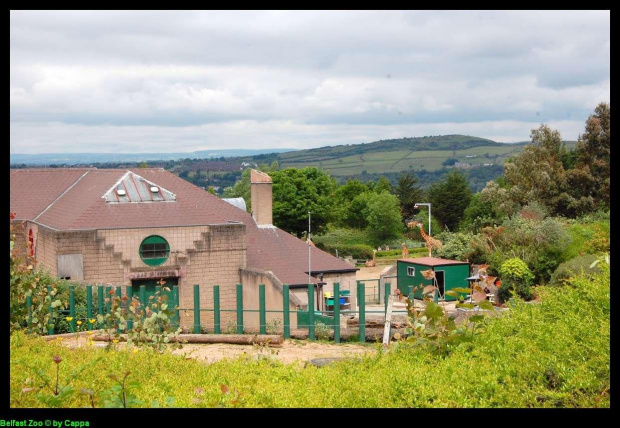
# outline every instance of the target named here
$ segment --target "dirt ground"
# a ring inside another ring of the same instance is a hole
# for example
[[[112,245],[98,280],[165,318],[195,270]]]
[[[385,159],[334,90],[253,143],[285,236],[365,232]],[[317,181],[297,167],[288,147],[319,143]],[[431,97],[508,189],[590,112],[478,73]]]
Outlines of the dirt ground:
[[[206,363],[212,363],[226,358],[230,359],[245,355],[254,358],[269,357],[287,364],[298,362],[304,363],[314,359],[327,358],[339,358],[354,357],[376,352],[372,346],[365,346],[357,344],[340,344],[340,345],[315,342],[292,340],[286,340],[279,346],[264,347],[256,345],[207,344],[185,344],[182,349],[172,351],[173,353],[202,361]]]
[[[336,344],[291,339],[284,341],[282,345],[268,347],[255,345],[217,344],[184,344],[183,348],[171,351],[175,354],[195,359],[205,363],[212,363],[224,359],[233,359],[244,355],[256,359],[264,357],[272,358],[287,364],[298,362],[303,364],[312,360],[335,358],[357,357],[369,353],[376,353],[376,348],[370,344],[348,343]],[[63,335],[55,340],[61,340],[64,345],[70,347],[86,346],[101,347],[107,346],[106,342],[89,342],[90,335],[80,334],[78,338],[74,335]],[[374,267],[361,267],[356,276],[358,280],[379,278],[382,272],[388,266],[376,266]],[[366,318],[367,324],[373,320],[381,326],[383,322],[383,315],[368,314]],[[392,322],[404,322],[405,315],[395,314]],[[454,303],[447,303],[446,312],[455,311]],[[371,305],[366,308],[382,310],[384,305]],[[126,345],[123,341],[113,345],[120,349],[124,349]],[[396,309],[404,310],[404,303],[395,303]],[[459,314],[466,318],[467,314]]]
[[[375,279],[380,278],[381,272],[389,266],[383,265],[372,267],[362,267],[357,271],[356,276],[356,280]]]
[[[253,358],[269,357],[287,364],[298,362],[305,363],[315,359],[357,357],[367,353],[377,352],[372,345],[362,345],[354,343],[334,344],[291,339],[285,341],[280,345],[273,345],[269,347],[257,345],[215,344],[184,344],[181,349],[171,350],[174,354],[196,359],[201,362],[210,363],[225,359],[233,359],[244,355]],[[105,348],[109,343],[100,341],[89,341],[91,336],[83,333],[77,335],[57,335],[53,340],[58,340],[64,345],[71,348],[90,346],[97,348]],[[121,341],[112,345],[121,350],[126,349],[126,343]]]

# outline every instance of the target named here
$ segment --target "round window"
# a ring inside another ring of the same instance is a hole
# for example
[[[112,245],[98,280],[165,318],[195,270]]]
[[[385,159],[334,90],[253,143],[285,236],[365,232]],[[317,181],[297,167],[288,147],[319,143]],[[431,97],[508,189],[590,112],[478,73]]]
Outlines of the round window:
[[[142,241],[139,252],[141,258],[144,263],[150,266],[157,266],[162,264],[169,258],[170,248],[168,243],[162,236],[152,235]]]

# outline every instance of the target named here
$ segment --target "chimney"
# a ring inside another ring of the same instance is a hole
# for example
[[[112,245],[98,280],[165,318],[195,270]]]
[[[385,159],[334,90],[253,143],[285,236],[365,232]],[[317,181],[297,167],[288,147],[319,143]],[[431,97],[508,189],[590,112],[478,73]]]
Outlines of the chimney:
[[[252,169],[250,174],[251,188],[251,197],[252,215],[257,225],[272,225],[272,179],[265,173]]]

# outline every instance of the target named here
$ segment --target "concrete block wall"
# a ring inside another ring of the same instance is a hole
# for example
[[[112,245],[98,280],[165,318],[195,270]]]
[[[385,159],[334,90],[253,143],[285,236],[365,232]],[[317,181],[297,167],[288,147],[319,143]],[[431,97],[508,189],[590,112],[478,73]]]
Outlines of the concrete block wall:
[[[241,278],[244,309],[259,310],[259,284],[265,284],[265,306],[267,311],[283,311],[283,302],[282,283],[271,272],[264,272],[254,269],[241,269]],[[290,325],[292,329],[297,328],[297,316],[296,311],[301,303],[292,292],[289,295]],[[246,312],[244,315],[244,326],[257,330],[260,326],[258,312]],[[283,326],[283,312],[266,312],[266,321],[268,326],[278,318],[280,330]]]
[[[36,256],[41,267],[45,268],[53,275],[57,275],[57,255],[82,254],[84,262],[84,283],[122,286],[122,292],[126,293],[126,287],[131,285],[133,279],[178,276],[180,308],[190,309],[181,313],[181,323],[184,327],[193,325],[193,284],[200,284],[201,307],[213,308],[213,285],[220,285],[221,309],[236,309],[236,284],[240,282],[239,270],[246,267],[245,224],[225,224],[207,226],[103,230],[60,232],[39,226],[36,248]],[[142,240],[151,235],[160,235],[170,244],[170,258],[160,266],[149,266],[143,263],[139,254],[139,247]],[[223,311],[221,320],[223,328],[230,320],[236,323],[236,313]],[[202,312],[201,323],[212,324],[213,312]]]

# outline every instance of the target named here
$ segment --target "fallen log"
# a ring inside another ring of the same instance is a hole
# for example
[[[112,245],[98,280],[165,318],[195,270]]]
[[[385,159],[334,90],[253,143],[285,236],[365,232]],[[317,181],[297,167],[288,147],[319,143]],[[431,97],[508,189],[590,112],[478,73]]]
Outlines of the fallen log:
[[[170,342],[193,343],[199,343],[212,344],[219,343],[248,345],[255,344],[281,345],[283,341],[283,337],[280,335],[264,335],[234,334],[182,334],[177,337],[170,337]],[[127,335],[123,334],[118,337],[109,337],[106,335],[101,335],[93,336],[92,341],[107,341],[117,339],[121,341],[127,341]]]

